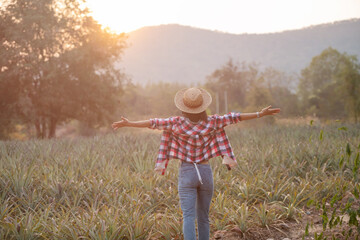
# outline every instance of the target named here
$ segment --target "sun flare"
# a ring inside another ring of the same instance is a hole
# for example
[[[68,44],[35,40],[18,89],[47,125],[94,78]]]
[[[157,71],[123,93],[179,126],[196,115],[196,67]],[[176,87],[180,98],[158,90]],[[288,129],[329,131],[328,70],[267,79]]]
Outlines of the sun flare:
[[[130,32],[145,26],[154,25],[164,24],[168,18],[162,11],[156,7],[158,1],[123,1],[101,0],[103,1],[95,0],[88,0],[87,4],[92,13],[92,15],[98,22],[104,26],[109,28],[118,33],[125,32]],[[162,7],[168,7],[169,3]],[[169,9],[167,8],[170,14]]]
[[[320,0],[316,1],[310,0],[295,1],[281,0],[255,0],[251,1],[239,0],[227,0],[223,1],[213,0],[171,0],[126,0],[87,0],[86,4],[89,8],[93,17],[102,25],[109,28],[117,33],[130,32],[145,26],[150,26],[175,23],[194,27],[233,33],[262,33],[277,32],[292,29],[297,29],[313,25],[347,19],[360,17],[360,0]]]

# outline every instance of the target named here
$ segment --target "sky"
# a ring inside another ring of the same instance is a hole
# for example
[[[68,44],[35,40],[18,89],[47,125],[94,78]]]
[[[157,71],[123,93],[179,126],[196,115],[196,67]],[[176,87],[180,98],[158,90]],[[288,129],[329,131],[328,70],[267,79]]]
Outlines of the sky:
[[[88,7],[92,11],[92,15],[98,22],[114,31],[118,33],[125,32],[130,32],[145,26],[150,26],[166,24],[177,24],[218,31],[238,34],[247,33],[265,33],[278,32],[286,30],[298,29],[309,26],[354,18],[360,18],[360,0],[133,0],[132,0],[87,0]]]

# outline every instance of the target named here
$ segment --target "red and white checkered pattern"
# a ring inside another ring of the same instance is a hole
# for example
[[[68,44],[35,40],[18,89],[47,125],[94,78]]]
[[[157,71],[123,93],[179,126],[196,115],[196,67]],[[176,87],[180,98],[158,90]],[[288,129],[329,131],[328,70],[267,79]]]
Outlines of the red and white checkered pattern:
[[[170,159],[179,159],[186,162],[197,163],[218,156],[229,156],[235,163],[236,160],[229,141],[224,129],[228,125],[237,123],[241,121],[240,114],[232,112],[222,116],[214,115],[208,116],[208,122],[200,121],[196,124],[190,122],[187,118],[178,116],[164,119],[158,118],[150,119],[151,124],[150,129],[156,129],[163,130],[160,146],[156,162],[155,170],[161,170],[162,176],[164,174]]]

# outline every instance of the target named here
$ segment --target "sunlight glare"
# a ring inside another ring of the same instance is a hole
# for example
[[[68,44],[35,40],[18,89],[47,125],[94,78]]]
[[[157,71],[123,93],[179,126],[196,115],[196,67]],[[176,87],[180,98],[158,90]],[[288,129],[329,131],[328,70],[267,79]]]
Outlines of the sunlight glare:
[[[88,0],[88,5],[92,13],[93,17],[103,25],[108,27],[118,33],[133,31],[142,27],[152,25],[158,25],[166,23],[169,19],[175,21],[177,16],[170,16],[177,4],[171,4],[171,1],[141,1],[137,0],[127,1],[122,1],[102,0],[101,2],[98,0]],[[166,8],[166,12],[162,11]],[[157,7],[161,5],[161,8]]]
[[[221,1],[215,0],[150,0],[87,0],[87,5],[92,12],[92,16],[101,24],[108,27],[117,33],[126,32],[130,32],[145,26],[150,26],[173,23],[200,28],[240,34],[241,33],[264,33],[277,32],[292,29],[297,29],[313,25],[360,17],[360,0],[299,0],[295,1],[283,0],[225,0]]]

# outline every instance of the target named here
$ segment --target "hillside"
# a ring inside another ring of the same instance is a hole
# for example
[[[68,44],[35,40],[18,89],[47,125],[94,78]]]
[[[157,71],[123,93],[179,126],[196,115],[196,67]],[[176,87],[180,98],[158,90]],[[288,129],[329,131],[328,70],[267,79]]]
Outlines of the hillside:
[[[304,29],[265,34],[232,34],[178,25],[165,25],[142,28],[128,34],[128,46],[118,66],[122,69],[132,78],[134,82],[143,83],[154,81],[193,83],[201,82],[216,69],[220,67],[231,58],[236,62],[257,62],[262,67],[272,67],[290,73],[298,73],[309,64],[313,56],[318,55],[321,51],[330,46],[348,54],[360,56],[360,18],[332,23],[313,26]]]

